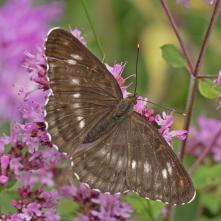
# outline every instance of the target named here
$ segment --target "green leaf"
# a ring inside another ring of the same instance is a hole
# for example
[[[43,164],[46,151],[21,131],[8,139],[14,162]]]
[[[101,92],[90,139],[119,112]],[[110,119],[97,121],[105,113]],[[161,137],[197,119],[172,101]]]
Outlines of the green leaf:
[[[220,174],[221,168],[221,164],[217,164],[213,166],[208,166],[202,165],[199,167],[198,167],[196,171],[194,171],[192,178],[195,185],[197,189],[201,190],[202,189],[211,185],[214,185],[221,184],[221,178]]]
[[[133,218],[140,221],[150,221],[157,220],[156,218],[159,216],[162,210],[163,207],[164,209],[164,204],[159,202],[154,202],[143,198],[139,196],[135,193],[131,193],[131,194],[124,196],[124,198],[123,199],[129,203],[132,207],[134,210]]]
[[[60,201],[57,206],[57,211],[59,215],[64,219],[62,220],[68,221],[72,221],[74,216],[78,213],[79,207],[80,206],[71,199],[64,199]]]
[[[176,206],[174,212],[174,216],[173,221],[192,221],[196,220],[197,213],[197,209],[199,205],[199,201],[197,195],[196,196],[196,197],[192,203],[181,206]]]
[[[217,98],[220,88],[216,86],[212,80],[206,79],[208,80],[200,80],[199,85],[199,90],[202,96],[207,97],[205,98],[213,99]]]
[[[3,213],[1,214],[11,213],[15,213],[16,211],[16,210],[11,204],[11,202],[12,200],[17,198],[18,196],[17,192],[15,191],[10,191],[4,192],[2,191],[0,195],[0,214]]]
[[[185,59],[180,52],[174,45],[170,44],[166,44],[161,47],[162,52],[162,56],[166,62],[170,65],[175,68],[181,68],[186,66],[186,61]]]
[[[221,196],[219,194],[215,193],[204,193],[203,195],[202,193],[201,200],[202,204],[209,209],[212,213],[216,214],[219,210],[221,207],[221,202],[220,200]]]
[[[16,184],[17,184],[17,180],[15,179],[10,179],[9,181],[5,186],[5,188],[10,189]]]

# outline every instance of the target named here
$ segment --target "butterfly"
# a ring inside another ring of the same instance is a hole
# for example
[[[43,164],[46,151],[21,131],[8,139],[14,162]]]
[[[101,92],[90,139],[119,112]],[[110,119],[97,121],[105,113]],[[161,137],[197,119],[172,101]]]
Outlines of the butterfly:
[[[136,102],[137,96],[133,95],[123,98],[121,90],[117,82],[109,72],[104,64],[94,55],[76,38],[71,33],[59,28],[54,28],[48,34],[45,43],[45,53],[47,61],[47,74],[49,79],[51,94],[45,105],[45,119],[47,123],[47,130],[55,147],[64,153],[68,155],[73,162],[73,173],[80,178],[81,182],[88,184],[91,188],[98,189],[103,192],[113,193],[123,193],[129,190],[137,192],[141,196],[153,200],[157,200],[174,205],[179,204],[184,204],[192,201],[195,196],[195,190],[188,174],[183,166],[175,154],[154,125],[149,122],[141,115],[134,111],[133,107]]]

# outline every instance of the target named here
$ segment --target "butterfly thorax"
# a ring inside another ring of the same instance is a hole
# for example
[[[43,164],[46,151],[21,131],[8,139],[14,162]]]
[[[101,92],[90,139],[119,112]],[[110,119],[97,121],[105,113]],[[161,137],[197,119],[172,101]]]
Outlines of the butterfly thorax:
[[[100,137],[104,135],[116,125],[118,124],[124,119],[133,113],[133,107],[136,100],[136,97],[134,96],[130,96],[130,97],[123,99],[122,98],[119,102],[113,109],[110,113],[108,113],[106,117],[101,119],[88,133],[84,139],[83,143],[90,143],[95,141]]]

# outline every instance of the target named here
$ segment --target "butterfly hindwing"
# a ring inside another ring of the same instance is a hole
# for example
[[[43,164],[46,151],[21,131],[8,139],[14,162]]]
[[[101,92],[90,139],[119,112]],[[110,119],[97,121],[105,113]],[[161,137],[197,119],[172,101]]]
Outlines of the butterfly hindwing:
[[[109,133],[100,138],[96,141],[90,144],[90,149],[81,154],[77,155],[73,155],[73,162],[74,160],[73,170],[80,176],[80,181],[89,184],[92,188],[100,190],[104,192],[109,192],[112,194],[120,192],[121,193],[129,189],[126,183],[126,173],[128,160],[127,156],[126,139],[124,139],[125,134],[121,132],[126,129],[127,125],[122,123],[113,128]]]
[[[170,147],[159,133],[156,128],[143,117],[134,111],[130,119],[130,125],[127,132],[128,146],[128,152],[129,160],[128,158],[127,178],[128,186],[133,190],[137,192],[142,196],[154,200],[160,200],[172,204],[179,204],[186,203],[192,200],[195,194],[195,191],[193,185],[189,176],[175,154]]]
[[[131,116],[119,123],[113,130],[93,144],[93,148],[86,152],[77,156],[73,156],[74,164],[73,170],[79,175],[81,181],[89,184],[92,188],[99,189],[105,192],[115,193],[130,190],[137,192],[142,196],[154,200],[159,200],[166,203],[175,204],[181,204],[189,202],[194,197],[195,191],[189,176],[171,148],[161,136],[155,127],[148,122],[145,118],[134,112]]]
[[[45,43],[45,50],[48,66],[48,75],[50,82],[50,86],[52,93],[46,105],[46,120],[48,124],[48,131],[52,137],[53,143],[59,147],[63,151],[68,153],[73,151],[82,141],[85,135],[96,122],[107,114],[118,102],[123,97],[119,87],[111,74],[107,70],[105,66],[86,48],[71,34],[61,29],[57,28],[52,30],[48,35],[48,37]]]

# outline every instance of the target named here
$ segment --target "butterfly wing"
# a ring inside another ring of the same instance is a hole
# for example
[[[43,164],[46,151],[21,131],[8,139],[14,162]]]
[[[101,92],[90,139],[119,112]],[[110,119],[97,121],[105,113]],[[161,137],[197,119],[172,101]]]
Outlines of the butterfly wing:
[[[107,134],[100,138],[96,141],[90,144],[90,148],[86,151],[84,153],[73,155],[73,169],[75,173],[79,176],[81,182],[86,183],[92,188],[101,190],[103,192],[108,192],[112,194],[121,193],[129,189],[126,182],[126,174],[128,161],[127,144],[127,139],[125,139],[125,132],[129,125],[129,121],[124,121],[110,130]],[[84,149],[87,149],[87,144],[82,144],[85,146]]]
[[[77,156],[73,156],[74,164],[73,170],[79,175],[81,181],[87,183],[93,188],[97,188],[103,191],[112,193],[121,192],[128,190],[132,190],[137,192],[142,196],[154,200],[158,200],[172,204],[181,204],[189,202],[194,198],[195,191],[189,176],[175,154],[154,126],[148,122],[145,118],[134,112],[131,116],[120,123],[104,137],[93,144],[93,148],[83,154]]]
[[[116,81],[103,64],[77,39],[70,33],[57,27],[49,32],[45,45],[45,51],[48,67],[48,71],[47,71],[50,82],[50,86],[52,94],[46,104],[46,120],[48,124],[48,131],[52,138],[54,144],[58,146],[61,150],[68,153],[77,147],[81,142],[86,133],[92,128],[94,124],[107,114],[122,98],[122,93]]]
[[[127,132],[128,146],[128,156],[127,181],[130,188],[138,193],[142,196],[154,200],[158,200],[172,204],[181,204],[190,202],[195,197],[195,190],[188,174],[171,148],[153,125],[140,115],[134,111],[130,119],[130,125]]]

